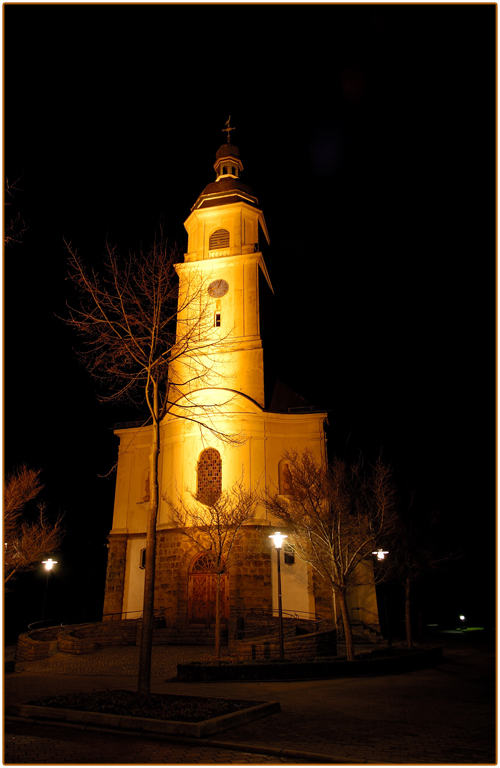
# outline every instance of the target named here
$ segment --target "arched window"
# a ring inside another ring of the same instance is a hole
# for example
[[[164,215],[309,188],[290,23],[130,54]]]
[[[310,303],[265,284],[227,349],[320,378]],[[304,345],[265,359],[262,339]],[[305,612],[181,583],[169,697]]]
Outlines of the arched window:
[[[229,247],[230,242],[230,238],[229,231],[225,229],[219,229],[212,233],[209,239],[209,249],[212,250],[216,249]]]
[[[201,453],[198,461],[197,474],[197,497],[203,503],[208,505],[214,503],[220,495],[222,490],[222,463],[220,454],[216,449],[208,448]]]
[[[279,463],[278,471],[279,473],[279,495],[290,495],[292,491],[293,485],[292,476],[290,470],[288,461],[286,459],[282,459]]]

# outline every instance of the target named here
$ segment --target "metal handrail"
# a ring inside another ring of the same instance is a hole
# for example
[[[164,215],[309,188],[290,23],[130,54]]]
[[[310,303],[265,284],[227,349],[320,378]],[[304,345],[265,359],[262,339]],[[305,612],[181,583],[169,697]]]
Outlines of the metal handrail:
[[[376,613],[365,608],[361,606],[359,607],[352,607],[353,612],[355,610],[365,611],[365,613],[368,613],[374,616],[379,620],[379,615]]]
[[[49,620],[41,620],[32,623],[27,626],[27,629],[31,631],[37,624],[44,624],[48,625],[44,628],[49,628],[52,626],[59,626],[59,620],[47,619]]]
[[[268,619],[268,624],[261,627],[254,627],[250,629],[237,629],[236,636],[239,639],[245,639],[245,636],[259,636],[255,633],[266,634],[266,630],[270,630],[270,624],[276,625],[279,618],[278,614],[274,611],[278,609],[269,610],[260,610],[252,609],[245,618],[253,616],[257,617],[261,616]],[[285,610],[282,611],[284,619],[295,619],[299,621],[306,621],[314,624],[317,632],[318,626],[326,619],[316,613],[294,610]],[[292,627],[284,628],[284,634],[288,636],[292,635],[296,626]],[[269,619],[273,620],[271,623]]]
[[[71,625],[82,626],[99,622],[106,616],[120,616],[131,613],[139,614],[138,619],[142,618],[142,611],[123,611],[112,613],[102,615],[102,618],[98,618],[85,621],[82,621],[66,619],[62,620],[58,619],[45,619],[30,623],[27,627],[28,630],[32,630],[38,625],[44,624],[46,629],[52,626],[66,627]]]

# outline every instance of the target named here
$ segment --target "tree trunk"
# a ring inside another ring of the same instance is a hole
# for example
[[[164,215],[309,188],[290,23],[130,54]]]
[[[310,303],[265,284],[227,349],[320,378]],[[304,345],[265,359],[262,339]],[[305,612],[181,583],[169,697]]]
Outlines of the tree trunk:
[[[158,418],[158,391],[155,387],[154,398],[153,432],[150,459],[150,494],[146,541],[144,595],[142,625],[140,644],[138,687],[138,693],[144,695],[151,695],[151,674],[152,652],[154,605],[155,571],[156,539],[156,531],[159,495],[158,490],[158,470],[160,447],[160,426]]]
[[[413,647],[412,633],[411,626],[410,598],[410,579],[406,577],[405,586],[405,613],[406,633],[407,647],[412,650]]]
[[[220,627],[221,623],[220,618],[220,601],[221,579],[221,574],[217,572],[216,591],[215,618],[215,654],[217,658],[218,662],[220,662]]]
[[[341,613],[343,621],[345,638],[347,661],[353,661],[355,657],[354,643],[350,619],[347,604],[345,591],[337,591],[338,602],[340,605]]]

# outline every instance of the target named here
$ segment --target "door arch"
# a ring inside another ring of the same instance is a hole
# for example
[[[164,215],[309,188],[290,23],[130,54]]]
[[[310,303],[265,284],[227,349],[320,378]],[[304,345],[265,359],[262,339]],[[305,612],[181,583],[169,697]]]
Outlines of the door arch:
[[[188,624],[208,626],[215,625],[215,613],[217,582],[217,575],[213,571],[213,563],[208,553],[202,553],[193,560],[189,569],[188,578]],[[221,614],[221,623],[227,624],[229,616],[229,573],[221,574],[220,610]]]

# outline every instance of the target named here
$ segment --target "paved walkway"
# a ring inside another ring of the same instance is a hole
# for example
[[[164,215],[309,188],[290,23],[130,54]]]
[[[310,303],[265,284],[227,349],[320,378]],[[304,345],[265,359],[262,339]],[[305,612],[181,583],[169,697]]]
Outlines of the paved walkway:
[[[435,668],[394,676],[287,682],[180,683],[172,681],[178,661],[199,660],[211,653],[202,648],[166,646],[153,648],[152,691],[160,693],[179,693],[279,701],[283,711],[250,724],[219,733],[210,739],[198,740],[196,749],[187,739],[169,740],[171,751],[181,747],[199,750],[198,760],[187,760],[187,753],[166,755],[166,740],[99,733],[92,760],[85,760],[80,747],[77,761],[65,743],[57,755],[57,738],[51,739],[50,754],[57,763],[83,762],[124,763],[123,753],[137,756],[127,762],[161,764],[267,762],[296,763],[301,760],[308,762],[420,764],[496,764],[495,642],[478,634],[442,634],[445,662]],[[4,685],[5,704],[19,703],[48,694],[97,689],[124,688],[135,690],[138,648],[103,648],[90,655],[80,656],[59,653],[47,660],[17,664],[15,673],[6,675]],[[57,726],[44,727],[38,737],[35,731],[43,726],[32,726],[30,754],[13,731],[22,729],[18,721],[9,720],[6,732],[6,764],[51,762],[47,759],[34,759],[48,733],[63,733]],[[121,742],[122,750],[114,751],[104,746],[114,740]],[[150,757],[139,757],[137,741]],[[123,747],[131,738],[135,746]]]

